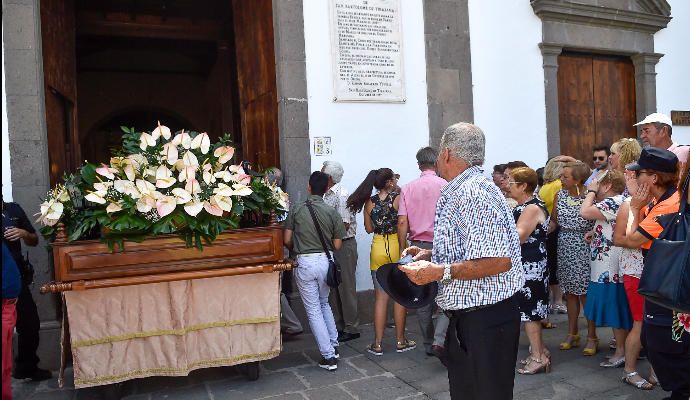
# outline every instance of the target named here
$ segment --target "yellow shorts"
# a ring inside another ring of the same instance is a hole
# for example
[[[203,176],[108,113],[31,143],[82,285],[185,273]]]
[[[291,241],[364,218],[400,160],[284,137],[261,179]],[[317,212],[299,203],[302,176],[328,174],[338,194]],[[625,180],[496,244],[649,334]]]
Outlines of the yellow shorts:
[[[400,257],[400,252],[397,233],[383,235],[379,234],[374,234],[374,235],[371,247],[370,260],[370,270],[375,271],[382,265],[398,261]]]

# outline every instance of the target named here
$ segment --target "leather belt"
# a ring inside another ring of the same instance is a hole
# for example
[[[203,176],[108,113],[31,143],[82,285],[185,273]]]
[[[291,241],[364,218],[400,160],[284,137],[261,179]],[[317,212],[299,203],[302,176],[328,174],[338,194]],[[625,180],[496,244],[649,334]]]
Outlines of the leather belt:
[[[490,307],[496,305],[494,304],[487,304],[489,305],[484,305],[472,307],[467,308],[458,310],[445,310],[443,311],[445,315],[449,318],[451,318],[454,316],[460,315],[479,310]]]
[[[342,241],[346,241],[355,239],[355,237],[353,236],[351,237],[350,237],[342,239]]]

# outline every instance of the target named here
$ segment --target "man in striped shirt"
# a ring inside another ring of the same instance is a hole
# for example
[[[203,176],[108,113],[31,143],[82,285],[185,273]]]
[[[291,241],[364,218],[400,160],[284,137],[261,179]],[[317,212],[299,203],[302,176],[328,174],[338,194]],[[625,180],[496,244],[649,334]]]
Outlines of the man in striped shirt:
[[[446,343],[451,399],[512,399],[513,385],[519,336],[520,318],[515,294],[524,284],[519,238],[513,217],[499,189],[483,175],[481,167],[484,161],[485,139],[481,129],[469,123],[459,123],[449,127],[443,134],[437,165],[440,176],[449,182],[442,192],[436,208],[432,251],[410,246],[404,253],[413,255],[416,262],[399,266],[418,285],[440,280],[437,302],[450,319]]]

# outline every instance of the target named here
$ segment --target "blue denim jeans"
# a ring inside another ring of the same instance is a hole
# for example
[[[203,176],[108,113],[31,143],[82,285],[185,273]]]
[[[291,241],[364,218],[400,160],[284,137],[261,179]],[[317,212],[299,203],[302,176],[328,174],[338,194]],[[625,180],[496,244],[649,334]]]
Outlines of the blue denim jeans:
[[[316,340],[320,352],[324,358],[328,359],[335,356],[334,347],[338,347],[338,334],[333,314],[329,302],[329,295],[330,289],[326,282],[326,277],[328,269],[328,259],[324,252],[317,255],[297,255],[298,266],[295,270],[296,283],[308,318],[311,330]]]

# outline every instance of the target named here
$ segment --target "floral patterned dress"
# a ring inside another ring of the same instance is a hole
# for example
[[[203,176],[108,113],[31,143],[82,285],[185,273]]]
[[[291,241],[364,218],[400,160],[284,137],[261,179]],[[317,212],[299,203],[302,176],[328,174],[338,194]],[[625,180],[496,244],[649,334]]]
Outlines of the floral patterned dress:
[[[549,222],[549,216],[544,202],[537,197],[513,208],[513,214],[516,224],[526,207],[533,204],[537,206],[544,212],[546,219],[544,223],[537,225],[535,229],[521,246],[522,264],[525,277],[525,283],[522,289],[518,292],[519,306],[522,322],[539,321],[547,317],[549,293],[549,284],[547,262],[546,238]]]
[[[375,271],[382,265],[397,261],[400,255],[399,245],[397,235],[397,211],[394,207],[394,201],[398,194],[397,192],[392,192],[382,200],[377,193],[369,199],[374,204],[370,214],[374,230],[374,236],[372,242],[370,256],[370,270]],[[373,277],[375,286],[377,281]]]
[[[586,220],[580,216],[580,208],[585,198],[569,196],[568,190],[563,189],[556,194],[557,220],[560,229],[558,235],[558,257],[557,274],[560,286],[565,294],[586,295],[590,277],[590,246],[584,240],[584,235],[593,227],[593,221]]]

